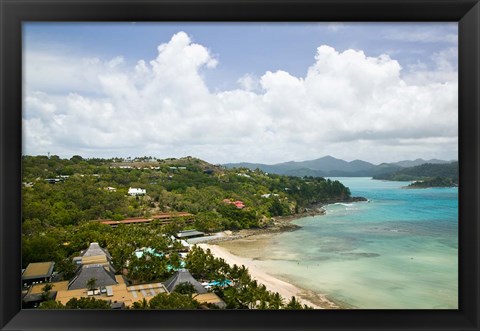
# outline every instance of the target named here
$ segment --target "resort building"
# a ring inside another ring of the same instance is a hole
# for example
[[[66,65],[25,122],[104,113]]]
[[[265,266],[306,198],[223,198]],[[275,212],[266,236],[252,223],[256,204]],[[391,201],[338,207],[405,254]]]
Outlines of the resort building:
[[[192,285],[195,289],[196,293],[200,294],[209,293],[196,279],[194,279],[190,272],[186,269],[179,269],[175,274],[163,283],[169,292],[173,292],[177,285],[184,283],[188,283]]]
[[[112,308],[120,306],[130,306],[135,302],[140,302],[144,299],[148,301],[156,295],[160,293],[168,293],[165,287],[162,283],[156,283],[131,286],[127,286],[125,280],[122,275],[114,275],[118,284],[107,286],[96,286],[97,289],[93,291],[87,288],[75,289],[68,289],[68,281],[50,283],[53,287],[51,291],[53,297],[55,292],[56,294],[55,300],[65,304],[72,298],[91,297],[102,300],[110,301]],[[25,299],[32,301],[36,297],[40,298],[43,291],[42,289],[44,285],[34,285],[30,290],[28,295],[24,299],[24,305],[26,305]]]
[[[37,263],[30,263],[27,267],[22,274],[22,283],[24,287],[28,287],[29,285],[46,283],[51,281],[52,276],[55,263],[53,262],[39,262]]]
[[[278,194],[274,194],[268,193],[266,194],[262,194],[261,197],[264,198],[270,198],[268,197],[272,196],[278,197],[280,195]]]
[[[180,269],[164,283],[160,282],[128,286],[123,275],[116,275],[111,263],[112,258],[106,249],[102,248],[98,243],[91,243],[87,249],[81,252],[79,257],[74,258],[78,268],[74,278],[68,281],[53,282],[51,290],[47,293],[43,290],[46,282],[50,282],[54,264],[53,262],[31,263],[24,272],[26,279],[38,282],[25,291],[22,301],[22,308],[37,308],[47,297],[65,304],[73,298],[89,297],[108,301],[113,309],[122,309],[130,306],[135,302],[148,301],[158,294],[163,293],[170,293],[174,291],[176,286],[182,283],[191,283],[195,290],[194,299],[203,304],[214,304],[220,308],[225,308],[226,304],[214,293],[211,293],[194,278],[187,269]]]
[[[239,209],[243,209],[245,206],[243,202],[238,200],[238,201],[233,202],[234,205]]]
[[[94,286],[103,287],[118,284],[115,275],[113,268],[100,264],[91,264],[87,265],[84,265],[80,268],[78,270],[74,278],[69,282],[67,286],[68,290],[83,289],[88,288],[90,280],[94,280]]]
[[[53,300],[56,298],[57,292],[55,291],[49,291],[48,294],[44,293],[42,289],[46,285],[35,285],[39,287],[40,291],[41,292],[35,293],[29,293],[25,295],[22,299],[22,308],[26,309],[33,308],[37,308],[40,304],[42,302],[46,300],[44,299]]]
[[[242,209],[246,207],[245,206],[243,202],[239,200],[235,201],[231,201],[230,199],[224,199],[223,202],[229,204],[235,205],[238,209]]]
[[[207,292],[209,293],[199,294],[195,294],[191,297],[200,303],[214,304],[215,305],[219,308],[224,310],[227,306],[225,302],[213,292]]]
[[[80,252],[80,256],[73,258],[73,262],[78,265],[82,265],[98,264],[111,266],[111,261],[112,257],[105,248],[104,250],[97,242],[92,242],[86,250]]]
[[[115,275],[115,271],[111,263],[112,256],[97,243],[93,241],[86,250],[82,251],[79,257],[74,258],[74,262],[80,266],[77,270],[74,278],[69,282],[67,286],[69,290],[87,288],[90,280],[95,279],[95,286],[99,286],[101,287],[118,284]]]
[[[133,196],[138,196],[145,195],[146,193],[146,189],[138,188],[132,188],[130,187],[128,191],[128,195]]]
[[[201,232],[194,229],[190,230],[186,230],[178,232],[175,236],[176,238],[181,239],[186,239],[200,237],[204,236],[206,234],[203,232]]]
[[[165,287],[170,293],[174,291],[177,285],[185,283],[191,284],[195,288],[195,293],[191,297],[200,303],[206,303],[213,304],[222,309],[226,308],[226,303],[222,299],[212,292],[208,292],[206,288],[192,276],[190,272],[186,269],[180,269],[170,278],[164,282]]]

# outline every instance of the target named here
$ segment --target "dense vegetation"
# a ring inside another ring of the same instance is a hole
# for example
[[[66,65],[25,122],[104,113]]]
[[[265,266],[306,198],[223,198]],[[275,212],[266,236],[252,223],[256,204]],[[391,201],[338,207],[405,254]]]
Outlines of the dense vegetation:
[[[199,279],[216,280],[220,282],[230,280],[229,286],[216,286],[213,291],[227,303],[227,308],[234,309],[309,309],[310,307],[300,304],[296,298],[292,297],[288,302],[278,294],[267,290],[265,286],[252,279],[247,270],[244,266],[239,267],[235,264],[232,268],[222,259],[215,258],[209,250],[205,251],[198,247],[194,246],[187,256],[186,265],[194,277]],[[195,300],[194,293],[186,286],[179,284],[171,294],[162,293],[158,294],[149,301],[134,302],[131,309],[195,309],[200,308],[200,303]],[[64,305],[52,300],[44,302],[40,305],[40,309],[110,309],[108,301],[91,298],[73,298]],[[217,308],[210,304],[202,308]]]
[[[310,204],[337,199],[350,198],[350,191],[339,182],[316,178],[299,178],[276,175],[267,175],[260,171],[249,171],[242,169],[226,170],[194,158],[174,159],[149,162],[125,163],[143,169],[125,169],[117,167],[118,162],[96,159],[84,160],[79,155],[67,160],[52,156],[23,156],[23,211],[22,216],[23,268],[31,262],[46,261],[55,261],[58,268],[68,274],[72,272],[68,259],[92,242],[98,242],[115,256],[115,268],[119,270],[124,267],[127,259],[137,247],[151,247],[162,253],[168,244],[162,234],[172,234],[179,230],[191,227],[204,231],[251,228],[267,226],[271,216],[286,215],[298,212]],[[92,221],[98,219],[121,219],[132,216],[147,216],[160,212],[169,212],[187,211],[195,215],[195,224],[188,224],[179,219],[170,225],[147,227],[122,226],[114,231],[108,226]],[[129,187],[141,187],[147,190],[147,196],[131,197],[126,194]],[[223,199],[242,200],[246,207],[240,210],[233,205],[223,202]],[[68,176],[53,185],[44,180],[58,176]],[[144,281],[150,280],[137,268],[134,277]],[[107,191],[105,187],[115,187],[117,192]],[[187,167],[181,171],[170,167]],[[262,197],[262,194],[272,194],[269,198]]]
[[[171,235],[183,229],[194,228],[207,232],[265,227],[269,226],[272,217],[298,213],[313,204],[350,199],[350,191],[339,182],[318,178],[301,178],[267,174],[259,170],[237,169],[228,170],[191,157],[179,159],[156,160],[146,157],[130,162],[117,159],[83,159],[80,155],[65,160],[55,156],[23,156],[22,268],[32,262],[53,261],[61,279],[69,280],[73,277],[75,267],[71,259],[92,242],[97,242],[109,251],[113,258],[112,263],[117,273],[124,273],[132,284],[167,280],[181,264],[179,253],[183,249],[180,243],[171,239]],[[276,293],[271,293],[251,279],[246,268],[230,267],[222,260],[215,259],[210,253],[194,248],[185,261],[194,276],[200,279],[230,279],[234,284],[225,288],[216,288],[215,292],[226,302],[229,308],[303,308],[294,298],[287,303]],[[120,220],[129,217],[148,217],[157,213],[183,211],[194,214],[194,223],[177,217],[170,223],[155,221],[149,224],[133,225],[123,225],[113,228],[97,221],[103,219]],[[147,303],[138,303],[133,308],[161,309],[166,308],[198,308],[198,303],[189,296],[187,289],[182,289],[167,297],[159,296]],[[78,299],[64,305],[49,301],[42,304],[42,308],[68,309],[89,308],[105,308],[106,303],[83,299]],[[146,196],[127,196],[128,187],[146,188]],[[142,257],[138,258],[134,254],[137,248],[150,247],[151,251],[144,251]],[[240,199],[246,207],[240,208],[230,203]]]
[[[52,261],[56,262],[56,270],[65,273],[65,278],[69,278],[73,275],[74,267],[70,259],[78,255],[80,251],[87,248],[91,242],[98,242],[100,246],[106,248],[114,258],[112,262],[116,271],[122,270],[128,266],[138,266],[131,269],[129,276],[135,281],[149,281],[154,279],[167,277],[172,273],[164,272],[167,265],[178,266],[178,256],[169,253],[181,250],[178,243],[171,240],[169,236],[174,230],[170,227],[162,227],[155,224],[145,225],[123,225],[113,229],[109,226],[96,222],[87,222],[80,225],[74,225],[62,227],[49,227],[44,229],[39,226],[37,231],[31,227],[33,222],[23,223],[22,252],[22,266],[25,267],[32,262]],[[166,253],[161,258],[147,252],[141,258],[137,259],[134,254],[135,250],[142,247],[149,247],[156,251]],[[148,257],[149,262],[158,267],[154,273],[148,268],[143,267]]]
[[[446,178],[436,177],[436,178],[420,181],[416,181],[408,185],[408,188],[419,188],[438,187],[451,187],[456,186],[459,184],[450,178]]]
[[[221,283],[227,280],[232,282],[230,286],[224,287],[216,286],[213,291],[226,302],[227,308],[234,309],[278,309],[282,308],[289,309],[295,309],[310,308],[307,306],[302,306],[293,296],[288,303],[279,294],[268,291],[263,284],[258,284],[256,280],[252,280],[248,270],[243,266],[240,267],[236,265],[232,267],[226,263],[223,259],[216,258],[211,254],[209,250],[205,251],[195,245],[188,254],[186,261],[186,267],[196,279],[214,279]]]
[[[76,225],[86,221],[101,219],[119,219],[136,216],[147,216],[160,212],[185,211],[196,215],[195,227],[200,230],[212,231],[261,227],[271,217],[296,213],[311,204],[349,198],[351,192],[339,182],[317,178],[300,178],[266,174],[259,170],[238,169],[228,170],[191,157],[176,159],[159,160],[144,162],[118,163],[113,160],[93,159],[86,160],[77,155],[68,160],[52,156],[23,156],[23,209],[22,220],[37,228]],[[148,195],[139,197],[130,197],[126,194],[129,187],[140,187],[146,189]],[[222,199],[241,200],[247,208],[239,209],[233,205],[224,203]],[[54,184],[48,183],[46,179],[62,179]],[[270,198],[263,198],[262,194],[271,194]],[[115,188],[115,192],[107,190],[108,186]],[[133,168],[119,168],[126,164]]]
[[[108,301],[99,299],[91,298],[82,297],[78,298],[73,298],[68,301],[65,305],[58,301],[50,300],[45,301],[40,304],[39,309],[111,309],[110,303]]]
[[[411,186],[413,187],[437,187],[454,186],[458,185],[458,178],[459,174],[458,161],[446,164],[425,164],[403,169],[394,173],[381,175],[373,177],[373,179],[378,179],[400,181],[418,181]]]

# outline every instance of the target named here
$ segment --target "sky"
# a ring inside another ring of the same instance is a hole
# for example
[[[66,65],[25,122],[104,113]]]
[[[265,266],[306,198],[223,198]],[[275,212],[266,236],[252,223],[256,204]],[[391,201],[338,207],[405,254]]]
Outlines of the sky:
[[[212,163],[253,162],[272,164],[281,162],[310,160],[329,155],[349,161],[359,159],[377,164],[417,158],[453,160],[458,158],[458,23],[164,23],[60,23],[30,22],[23,25],[23,155],[58,155],[65,158],[77,155],[102,158],[148,156],[160,158],[194,156]]]

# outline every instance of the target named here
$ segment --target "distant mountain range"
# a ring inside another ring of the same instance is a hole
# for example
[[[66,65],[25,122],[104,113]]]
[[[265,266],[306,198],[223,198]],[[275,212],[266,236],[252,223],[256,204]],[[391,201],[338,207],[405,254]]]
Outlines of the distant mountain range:
[[[428,163],[433,164],[445,164],[453,161],[447,161],[435,159],[427,160],[420,159],[412,160],[406,160],[393,163],[382,163],[377,165],[361,160],[347,161],[335,158],[331,156],[326,156],[318,159],[299,162],[292,161],[270,165],[258,163],[228,163],[223,165],[228,168],[247,168],[252,170],[259,169],[266,172],[284,175],[304,177],[302,176],[325,177],[371,177],[395,172],[405,168],[412,167]]]

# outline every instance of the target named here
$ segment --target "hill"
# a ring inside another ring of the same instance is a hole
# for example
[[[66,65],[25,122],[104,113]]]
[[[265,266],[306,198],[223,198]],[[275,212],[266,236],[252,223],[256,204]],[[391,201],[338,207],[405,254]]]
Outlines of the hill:
[[[410,160],[406,160],[393,163],[383,163],[376,165],[365,161],[359,160],[347,161],[330,156],[326,156],[318,159],[298,162],[292,161],[270,165],[258,163],[231,163],[223,165],[228,168],[247,168],[252,170],[259,169],[266,172],[271,173],[302,177],[304,176],[323,177],[371,177],[395,172],[405,168],[427,163],[434,163],[443,164],[449,162],[435,159],[427,161],[422,159]]]
[[[447,161],[435,159],[426,160],[419,158],[420,159],[411,160],[407,160],[391,163],[392,165],[396,165],[404,168],[417,166],[428,163],[431,164],[444,164],[449,163],[451,162]]]
[[[317,177],[302,178],[275,174],[267,174],[260,170],[253,171],[246,168],[236,169],[228,169],[191,157],[176,159],[154,160],[150,158],[130,161],[111,159],[87,159],[77,156],[67,159],[62,159],[57,156],[23,156],[23,222],[31,228],[40,227],[76,225],[86,221],[102,219],[112,219],[117,220],[130,217],[147,217],[156,213],[185,212],[195,215],[195,228],[208,232],[224,230],[232,230],[267,226],[272,217],[298,214],[312,205],[336,201],[347,201],[351,198],[349,189],[339,182]],[[145,189],[147,194],[140,196],[128,196],[129,187]]]

